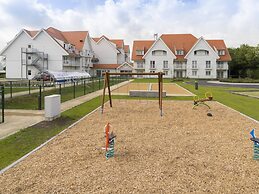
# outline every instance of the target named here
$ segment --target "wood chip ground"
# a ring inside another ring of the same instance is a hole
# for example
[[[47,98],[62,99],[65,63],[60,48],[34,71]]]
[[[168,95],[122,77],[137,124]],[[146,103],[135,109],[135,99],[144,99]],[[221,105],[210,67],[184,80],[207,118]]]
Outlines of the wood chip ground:
[[[123,193],[188,193],[192,192],[203,193],[259,193],[259,161],[253,160],[253,145],[249,138],[249,133],[252,128],[256,128],[259,136],[259,124],[215,102],[209,103],[212,108],[212,117],[207,117],[207,108],[200,106],[196,110],[192,110],[192,102],[164,101],[164,116],[160,117],[157,101],[123,100],[113,100],[114,107],[110,108],[106,105],[103,116],[98,111],[89,116],[81,122],[61,135],[38,151],[31,155],[15,167],[10,169],[0,176],[0,193]],[[117,136],[115,144],[115,157],[106,161],[104,151],[100,148],[104,147],[104,126],[107,122],[111,123],[112,129]]]

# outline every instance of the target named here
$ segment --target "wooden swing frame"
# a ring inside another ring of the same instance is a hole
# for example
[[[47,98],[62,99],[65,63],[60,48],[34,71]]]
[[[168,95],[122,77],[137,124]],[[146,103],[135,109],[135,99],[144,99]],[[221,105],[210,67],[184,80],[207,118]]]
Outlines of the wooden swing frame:
[[[105,99],[105,94],[106,88],[108,88],[109,102],[111,108],[112,106],[112,101],[110,85],[110,76],[116,76],[121,75],[125,76],[142,75],[147,75],[158,76],[158,86],[159,100],[159,104],[160,114],[162,117],[162,106],[163,88],[163,75],[165,75],[166,74],[162,72],[154,73],[126,73],[128,72],[122,73],[113,73],[107,72],[103,74],[104,76],[103,94],[102,101],[101,111],[103,114]]]

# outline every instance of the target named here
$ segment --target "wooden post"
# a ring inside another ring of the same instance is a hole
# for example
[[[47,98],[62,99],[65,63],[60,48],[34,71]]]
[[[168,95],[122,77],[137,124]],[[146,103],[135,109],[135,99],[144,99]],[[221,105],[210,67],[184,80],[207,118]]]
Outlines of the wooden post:
[[[108,72],[107,77],[107,82],[108,90],[110,105],[111,108],[112,106],[112,100],[111,96],[110,83],[110,76]]]
[[[105,98],[105,92],[107,84],[107,74],[106,72],[104,76],[106,77],[104,79],[103,92],[102,104],[101,111],[103,113]]]

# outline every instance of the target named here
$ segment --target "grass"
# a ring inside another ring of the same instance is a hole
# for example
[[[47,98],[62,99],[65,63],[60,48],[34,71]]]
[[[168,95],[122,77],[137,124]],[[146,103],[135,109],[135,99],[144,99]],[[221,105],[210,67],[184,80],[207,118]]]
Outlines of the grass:
[[[253,118],[257,120],[259,120],[259,103],[258,99],[257,99],[250,97],[243,96],[232,94],[231,91],[237,91],[235,90],[241,91],[245,91],[250,89],[241,88],[227,87],[219,87],[215,86],[213,87],[203,86],[199,86],[199,90],[195,90],[193,85],[187,84],[182,82],[178,82],[179,85],[185,88],[191,92],[197,95],[201,98],[204,98],[205,93],[210,91],[213,95],[214,100],[215,100],[238,111]]]
[[[62,113],[60,118],[50,122],[44,121],[37,124],[31,127],[22,130],[4,139],[0,140],[0,169],[2,169],[23,156],[32,150],[63,130],[67,127],[95,109],[100,106],[100,96],[93,99],[78,106],[66,111]]]
[[[38,109],[38,98],[39,94],[38,92],[30,95],[20,96],[15,97],[6,99],[5,104],[5,108],[8,109],[25,109],[34,110]],[[74,99],[74,88],[73,86],[69,86],[61,89],[61,102],[64,102],[69,100]],[[85,89],[86,90],[86,94],[102,89],[103,85],[103,81],[98,81],[94,82],[87,83]],[[50,90],[42,92],[42,110],[44,107],[44,96],[46,96],[54,94],[59,94],[59,87]],[[75,88],[75,98],[79,97],[84,95],[84,85],[82,84],[80,85],[76,85]],[[113,85],[119,82],[124,81],[123,79],[119,80],[111,80],[110,84]]]

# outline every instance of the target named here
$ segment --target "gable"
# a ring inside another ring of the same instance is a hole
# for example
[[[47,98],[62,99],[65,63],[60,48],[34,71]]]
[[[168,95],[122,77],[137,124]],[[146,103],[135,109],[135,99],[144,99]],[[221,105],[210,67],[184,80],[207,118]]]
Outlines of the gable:
[[[195,56],[194,52],[198,53],[204,51],[209,53],[208,55],[215,57],[217,60],[219,57],[215,51],[202,36],[193,46],[189,51],[184,58],[186,59],[191,56]]]
[[[174,58],[176,58],[176,57],[173,53],[167,46],[160,37],[158,40],[153,43],[153,44],[145,54],[143,57],[144,58],[152,56],[152,52],[157,51],[165,51],[167,53],[166,56],[170,56]]]

